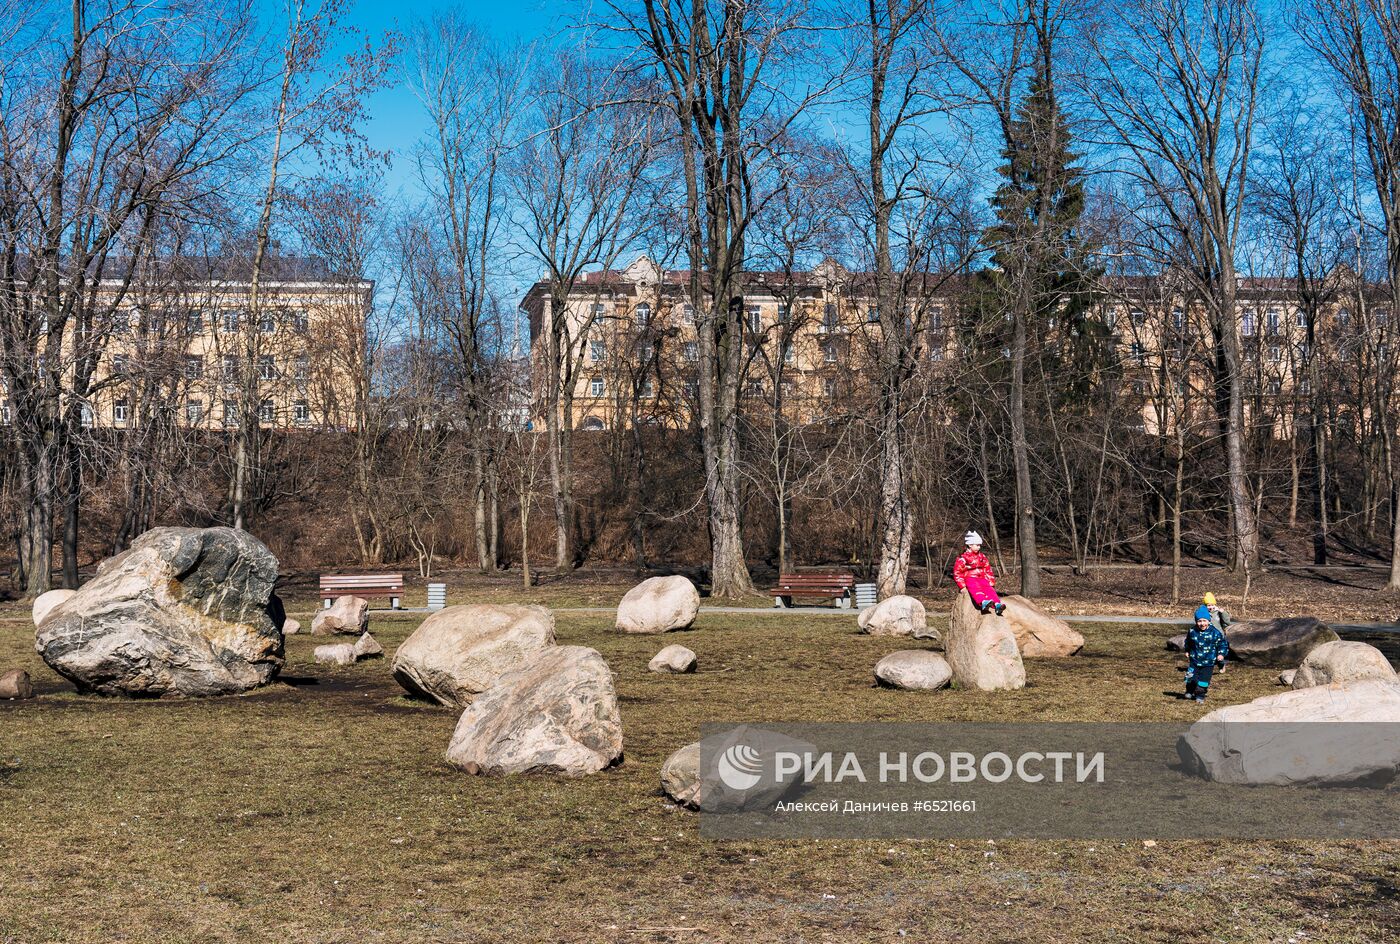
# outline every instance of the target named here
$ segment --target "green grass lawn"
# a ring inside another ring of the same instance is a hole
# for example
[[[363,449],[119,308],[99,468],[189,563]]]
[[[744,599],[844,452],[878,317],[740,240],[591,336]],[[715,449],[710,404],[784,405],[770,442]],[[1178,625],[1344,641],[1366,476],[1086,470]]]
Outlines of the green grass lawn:
[[[854,635],[854,617],[705,615],[694,631],[662,638],[617,636],[605,616],[561,614],[559,640],[599,648],[616,672],[625,729],[626,761],[614,770],[582,780],[469,777],[442,759],[458,713],[401,698],[384,659],[336,669],[312,663],[313,637],[290,637],[284,680],[249,696],[205,701],[139,702],[79,696],[37,659],[26,608],[0,607],[0,668],[25,667],[33,675],[41,697],[0,706],[0,942],[103,942],[860,941],[1371,942],[1387,940],[1400,925],[1400,843],[1282,842],[1001,841],[715,842],[698,838],[696,815],[671,806],[658,792],[658,767],[707,720],[1187,720],[1203,710],[1163,695],[1181,680],[1156,626],[1086,625],[1087,651],[1075,659],[1031,662],[1025,691],[908,693],[872,688],[871,668],[881,655],[908,643]],[[1270,671],[1233,667],[1212,690],[1218,706],[1275,691]],[[647,658],[670,641],[695,649],[701,668],[694,676],[651,675]],[[371,625],[389,653],[417,621],[398,617]]]

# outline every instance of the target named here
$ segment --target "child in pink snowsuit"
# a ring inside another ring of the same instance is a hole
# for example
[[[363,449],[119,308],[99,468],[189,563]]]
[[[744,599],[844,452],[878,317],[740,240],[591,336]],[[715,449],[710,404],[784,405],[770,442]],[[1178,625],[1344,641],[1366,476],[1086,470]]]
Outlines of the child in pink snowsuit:
[[[967,591],[973,603],[984,614],[994,610],[1000,616],[1006,609],[995,590],[995,575],[987,557],[981,553],[982,538],[976,531],[969,531],[965,536],[966,551],[957,558],[954,567],[954,579],[958,587]]]

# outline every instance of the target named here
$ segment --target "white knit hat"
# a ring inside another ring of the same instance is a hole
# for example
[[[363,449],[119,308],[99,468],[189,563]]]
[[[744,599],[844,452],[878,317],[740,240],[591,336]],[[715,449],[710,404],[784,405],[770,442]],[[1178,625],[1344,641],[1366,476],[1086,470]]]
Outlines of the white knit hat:
[[[964,541],[966,545],[982,545],[984,542],[981,535],[976,530],[970,530],[965,534]]]

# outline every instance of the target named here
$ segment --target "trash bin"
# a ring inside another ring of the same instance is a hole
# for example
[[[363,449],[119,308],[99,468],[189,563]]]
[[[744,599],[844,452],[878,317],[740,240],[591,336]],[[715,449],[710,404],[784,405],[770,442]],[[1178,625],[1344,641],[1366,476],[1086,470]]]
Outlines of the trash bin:
[[[430,610],[440,610],[446,607],[446,583],[429,583],[427,586],[427,608]]]
[[[877,598],[877,585],[872,583],[859,583],[855,585],[855,602],[857,610],[862,610],[871,606],[875,605]]]

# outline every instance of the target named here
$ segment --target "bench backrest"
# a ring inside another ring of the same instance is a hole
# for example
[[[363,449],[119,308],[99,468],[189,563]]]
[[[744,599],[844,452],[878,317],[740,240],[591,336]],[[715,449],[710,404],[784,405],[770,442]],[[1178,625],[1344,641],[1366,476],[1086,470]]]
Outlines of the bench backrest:
[[[778,589],[817,589],[826,588],[841,589],[855,587],[855,576],[848,573],[829,573],[825,574],[781,574],[778,583]]]
[[[368,575],[322,575],[320,579],[320,591],[323,597],[353,591],[375,594],[401,593],[403,589],[403,574],[370,574]]]

